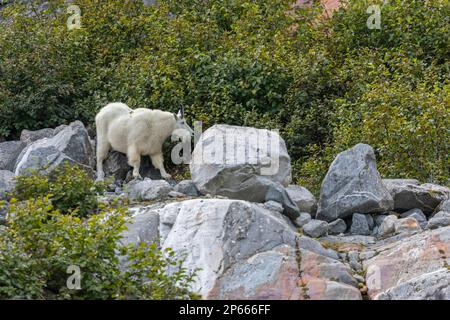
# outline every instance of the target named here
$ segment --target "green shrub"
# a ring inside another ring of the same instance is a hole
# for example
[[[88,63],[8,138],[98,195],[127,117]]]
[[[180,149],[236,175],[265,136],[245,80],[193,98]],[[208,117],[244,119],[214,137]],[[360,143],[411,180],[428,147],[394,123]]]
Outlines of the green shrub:
[[[77,119],[92,126],[95,114],[108,102],[121,101],[133,107],[144,107],[175,112],[181,103],[185,104],[188,120],[202,120],[204,131],[216,122],[278,129],[285,140],[296,169],[294,173],[295,181],[308,181],[310,187],[317,189],[331,159],[338,151],[357,140],[354,130],[340,130],[346,121],[359,130],[359,124],[352,116],[363,113],[368,116],[376,103],[374,95],[384,83],[392,87],[390,94],[398,96],[408,91],[415,95],[415,105],[429,103],[435,87],[442,89],[448,82],[449,66],[448,1],[394,0],[385,3],[381,1],[350,0],[329,18],[323,18],[319,1],[312,1],[311,5],[292,8],[292,0],[263,0],[158,1],[158,6],[144,6],[141,1],[105,1],[83,0],[76,1],[82,12],[82,29],[67,31],[66,22],[68,17],[63,0],[57,0],[45,11],[33,18],[26,15],[28,8],[18,5],[7,6],[0,14],[13,23],[0,25],[0,136],[9,139],[17,138],[21,130],[51,127]],[[420,179],[446,182],[450,175],[450,169],[428,151],[421,158],[419,168],[401,161],[396,165],[388,164],[388,156],[377,152],[383,174],[389,176],[412,176],[418,174]],[[393,159],[400,159],[404,149],[384,136],[371,139],[376,148],[388,149]],[[368,29],[366,23],[369,15],[366,11],[370,4],[381,5],[381,29]],[[448,129],[435,136],[431,126],[425,126],[436,146],[448,142]],[[399,99],[396,109],[415,113],[406,99]],[[442,104],[438,102],[440,110],[429,112],[434,122],[442,113]],[[417,127],[419,118],[412,118],[407,120]],[[388,136],[400,138],[400,130]],[[445,91],[441,91],[439,100],[445,99]],[[373,102],[366,105],[362,97]],[[414,94],[419,87],[423,94]],[[343,112],[348,107],[351,112]]]
[[[12,195],[19,200],[27,200],[49,196],[54,207],[64,213],[69,213],[81,216],[85,216],[93,212],[98,208],[97,197],[106,191],[107,182],[95,182],[85,170],[77,166],[73,166],[69,164],[66,164],[53,171],[50,175],[46,175],[34,172],[30,175],[24,175],[15,177],[16,183]]]
[[[53,206],[49,196],[18,202],[13,198],[10,203],[10,218],[6,227],[0,231],[0,299],[177,299],[196,298],[187,290],[194,276],[179,266],[181,261],[176,260],[171,250],[160,252],[154,244],[144,244],[125,246],[120,244],[121,233],[126,227],[129,215],[123,207],[106,208],[86,218],[63,214]],[[67,281],[70,276],[67,272],[69,266],[79,266],[81,274],[81,290],[68,289]],[[129,268],[122,270],[121,258]],[[167,273],[169,266],[175,271]]]

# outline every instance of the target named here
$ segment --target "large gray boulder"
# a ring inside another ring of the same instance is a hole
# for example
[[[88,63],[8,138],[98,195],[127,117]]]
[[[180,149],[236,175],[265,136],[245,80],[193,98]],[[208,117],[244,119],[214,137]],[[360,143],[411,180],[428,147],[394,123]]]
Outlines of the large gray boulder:
[[[190,271],[198,270],[191,289],[207,299],[362,299],[349,269],[339,261],[337,253],[330,249],[323,248],[320,243],[307,237],[299,237],[293,224],[283,215],[276,211],[268,210],[265,205],[238,200],[222,199],[195,199],[181,202],[175,202],[153,210],[153,214],[159,214],[159,232],[152,231],[151,235],[159,234],[162,249],[172,248],[178,257],[183,259],[183,267]],[[135,216],[133,223],[143,226],[134,228],[133,236],[128,238],[137,241],[149,237],[140,235],[144,229],[155,229],[148,224],[155,224],[156,219],[151,214],[152,210],[146,210],[139,222]],[[299,264],[299,256],[304,263]]]
[[[0,170],[6,170],[13,171],[16,161],[19,156],[21,152],[25,147],[25,143],[18,141],[9,141],[0,143]]]
[[[43,173],[48,173],[66,163],[74,165],[78,165],[87,169],[92,172],[92,168],[94,164],[94,150],[87,132],[83,124],[79,121],[75,121],[68,126],[64,127],[55,135],[51,138],[46,138],[33,142],[22,151],[16,163],[14,171],[16,175],[28,174],[32,169]]]
[[[298,217],[300,212],[297,206],[291,198],[285,188],[291,181],[291,169],[290,160],[284,140],[275,132],[247,127],[223,125],[215,125],[203,133],[196,145],[190,165],[191,176],[200,193],[224,196],[231,199],[245,200],[253,202],[259,202],[276,201],[282,204],[285,214],[294,220]]]
[[[399,211],[406,211],[412,209],[420,209],[426,214],[431,214],[440,203],[445,200],[450,199],[450,189],[443,186],[428,183],[420,185],[417,180],[405,179],[384,179],[383,183],[386,187],[394,200],[394,210]]]
[[[317,215],[316,218],[321,220],[332,221],[338,218],[345,218],[350,216],[354,213],[371,213],[384,212],[393,209],[394,205],[393,199],[383,184],[379,172],[377,171],[375,157],[373,149],[369,145],[363,144],[357,144],[352,148],[338,154],[331,165],[325,178],[322,183]]]
[[[284,140],[276,132],[260,129],[226,125],[215,125],[204,132],[197,143],[195,147],[190,165],[190,170],[192,178],[200,192],[204,194],[220,195],[235,199],[240,199],[252,201],[256,200],[261,201],[265,199],[265,185],[260,191],[259,185],[264,184],[264,180],[257,179],[258,176],[280,184],[286,187],[291,181],[291,167],[290,160]]]
[[[193,289],[207,298],[221,274],[235,263],[249,258],[261,252],[268,251],[285,244],[295,248],[296,239],[294,226],[280,214],[268,210],[261,206],[238,200],[196,199],[173,204],[166,206],[161,214],[161,220],[164,237],[163,248],[169,247],[181,255],[185,255],[184,266],[190,270],[200,268],[197,279]]]
[[[11,192],[14,188],[15,184],[14,179],[15,175],[11,171],[5,170],[0,170],[0,200],[4,199],[6,197],[7,193]]]

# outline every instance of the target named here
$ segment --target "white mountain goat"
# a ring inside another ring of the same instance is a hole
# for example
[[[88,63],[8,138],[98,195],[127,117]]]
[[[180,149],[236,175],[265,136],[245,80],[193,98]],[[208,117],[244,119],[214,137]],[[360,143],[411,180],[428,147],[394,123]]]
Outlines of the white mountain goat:
[[[133,178],[140,178],[139,171],[140,167],[141,155],[146,155],[150,156],[153,166],[160,170],[161,176],[165,179],[172,177],[164,170],[163,159],[162,146],[165,140],[176,130],[185,130],[193,135],[193,130],[188,126],[184,118],[184,111],[182,107],[177,115],[168,112],[143,108],[133,109],[122,103],[110,103],[101,109],[95,118],[97,134],[97,180],[104,180],[103,161],[107,158],[110,148],[127,155],[129,165],[133,167]]]

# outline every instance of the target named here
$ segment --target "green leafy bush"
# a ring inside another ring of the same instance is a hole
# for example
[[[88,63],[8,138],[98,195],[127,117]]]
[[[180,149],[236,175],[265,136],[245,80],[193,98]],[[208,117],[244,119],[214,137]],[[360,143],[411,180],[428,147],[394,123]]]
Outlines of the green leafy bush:
[[[375,97],[384,85],[391,87],[390,94],[381,93],[384,103],[390,103],[390,97],[410,93],[414,96],[414,104],[405,99],[396,99],[394,106],[399,114],[413,112],[407,122],[416,130],[423,119],[415,116],[413,105],[427,105],[437,99],[437,104],[429,115],[433,121],[441,123],[438,117],[449,113],[445,103],[448,83],[450,42],[448,37],[449,13],[448,1],[394,0],[385,3],[381,1],[349,0],[329,18],[324,18],[319,1],[312,1],[310,5],[292,7],[292,0],[263,0],[158,1],[158,6],[146,6],[140,1],[106,1],[80,0],[76,3],[81,9],[81,29],[69,31],[66,26],[67,16],[64,0],[55,0],[48,9],[31,18],[27,6],[10,5],[0,13],[9,23],[0,25],[0,136],[9,139],[17,138],[21,130],[51,127],[78,119],[92,126],[96,112],[108,102],[121,101],[131,106],[176,111],[181,103],[185,104],[188,120],[202,120],[204,131],[216,122],[279,129],[286,142],[295,165],[294,179],[317,190],[330,160],[338,151],[354,142],[371,141],[377,149],[390,150],[388,155],[377,151],[383,176],[409,176],[433,182],[448,183],[450,171],[440,148],[438,159],[429,149],[420,156],[417,166],[402,156],[404,149],[393,138],[412,144],[407,153],[417,156],[420,150],[411,151],[418,144],[403,135],[407,133],[400,126],[388,125],[389,133],[371,138],[356,138],[361,127],[355,115],[363,118],[388,111],[378,106]],[[368,29],[366,23],[369,16],[367,9],[372,4],[381,5],[381,29]],[[425,136],[434,140],[426,146],[445,144],[450,134],[448,130],[442,130],[440,135],[434,134],[431,126],[425,125]],[[383,116],[375,116],[378,121],[373,127],[379,126]]]
[[[53,206],[49,196],[18,202],[13,198],[9,205],[10,218],[6,227],[0,230],[0,299],[179,299],[196,298],[188,289],[194,275],[180,267],[180,261],[176,260],[171,250],[160,252],[154,244],[145,244],[124,246],[120,244],[121,233],[126,227],[129,215],[123,207],[106,208],[86,218],[63,214]],[[79,266],[81,278],[79,290],[71,289],[67,286],[69,266]],[[169,267],[176,271],[167,272]],[[123,270],[124,265],[129,266]]]
[[[30,200],[38,197],[40,198],[48,196],[54,207],[64,213],[70,213],[75,215],[84,216],[95,211],[98,207],[97,197],[105,191],[107,182],[95,182],[90,176],[88,172],[77,166],[73,166],[66,164],[53,171],[50,175],[46,175],[34,172],[30,175],[17,176],[15,187],[11,195],[19,200]]]

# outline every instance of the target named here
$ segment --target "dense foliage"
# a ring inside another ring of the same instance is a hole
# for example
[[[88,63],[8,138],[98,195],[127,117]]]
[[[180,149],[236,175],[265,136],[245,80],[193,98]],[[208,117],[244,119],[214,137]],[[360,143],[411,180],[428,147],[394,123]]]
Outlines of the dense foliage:
[[[448,0],[432,0],[348,1],[328,19],[316,0],[313,5],[293,7],[290,0],[263,0],[157,1],[157,6],[146,6],[139,1],[113,0],[109,1],[79,0],[75,2],[81,8],[81,29],[69,31],[65,23],[70,15],[66,11],[66,4],[59,0],[42,12],[30,14],[30,9],[16,5],[7,7],[1,14],[6,22],[0,26],[0,136],[10,139],[18,136],[22,128],[33,129],[57,125],[76,119],[92,124],[95,113],[108,102],[121,100],[133,107],[145,107],[174,111],[184,103],[189,120],[202,120],[204,130],[215,123],[223,123],[280,129],[295,163],[295,179],[316,191],[330,162],[336,154],[357,142],[367,142],[375,148],[381,173],[387,177],[408,177],[447,184],[450,178],[449,61],[450,44],[448,35],[450,11]],[[381,9],[381,29],[369,29],[366,24],[369,15],[366,11],[370,4],[379,4]]]
[[[49,175],[41,174],[37,171],[27,175],[17,176],[14,190],[12,196],[19,200],[31,200],[37,197],[41,198],[45,196],[48,196],[54,207],[64,213],[69,213],[73,215],[86,216],[98,209],[97,196],[103,193],[106,189],[107,182],[94,182],[91,178],[88,172],[76,166],[71,166],[70,164],[66,164],[56,169]]]
[[[121,243],[121,234],[129,220],[129,213],[116,202],[111,206],[100,206],[84,218],[77,214],[81,207],[87,210],[88,206],[82,206],[83,197],[91,204],[91,193],[78,194],[75,202],[70,198],[54,198],[56,194],[45,194],[46,183],[37,176],[32,177],[21,177],[19,181],[26,181],[26,185],[34,192],[34,196],[21,201],[11,198],[8,204],[9,216],[7,226],[0,226],[0,299],[179,299],[196,298],[188,289],[195,275],[182,268],[178,259],[170,249],[161,252],[155,244],[140,243],[136,246],[132,244],[126,246]],[[66,169],[56,174],[56,180],[64,176],[64,183],[71,185],[79,185],[80,169],[72,170],[75,175],[73,183],[68,177]],[[70,278],[73,273],[71,265],[80,269],[80,287],[71,287],[66,284],[73,284]],[[62,212],[59,208],[75,207],[77,209]]]

